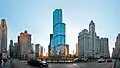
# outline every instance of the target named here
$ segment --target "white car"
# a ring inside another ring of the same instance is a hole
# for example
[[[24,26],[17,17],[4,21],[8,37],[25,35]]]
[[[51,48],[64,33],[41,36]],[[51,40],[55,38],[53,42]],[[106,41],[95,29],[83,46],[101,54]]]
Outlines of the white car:
[[[98,60],[99,63],[101,63],[106,61],[102,58],[101,58],[99,59]]]

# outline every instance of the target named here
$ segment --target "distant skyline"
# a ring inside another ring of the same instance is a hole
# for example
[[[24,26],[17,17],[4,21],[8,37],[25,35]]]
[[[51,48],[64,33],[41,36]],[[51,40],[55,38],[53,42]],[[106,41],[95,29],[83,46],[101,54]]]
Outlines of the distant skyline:
[[[116,38],[118,34],[119,32],[120,34],[120,26],[119,28],[120,22],[120,1],[118,0],[58,0],[60,1],[56,0],[0,0],[0,19],[2,19],[2,18],[6,19],[8,30],[8,46],[9,44],[11,39],[15,42],[17,42],[17,35],[18,37],[19,33],[25,31],[23,30],[28,30],[28,31],[32,36],[32,43],[37,44],[39,44],[46,48],[46,50],[47,50],[49,44],[50,35],[53,31],[52,32],[53,26],[53,10],[61,8],[63,11],[63,23],[67,24],[66,25],[66,43],[70,45],[70,52],[71,54],[74,48],[75,50],[75,46],[78,40],[78,33],[85,28],[89,29],[88,28],[88,26],[91,20],[93,20],[95,24],[96,28],[97,29],[95,29],[98,36],[103,37],[108,37],[109,39],[109,48],[111,53],[112,51],[112,47],[116,46],[115,45]]]

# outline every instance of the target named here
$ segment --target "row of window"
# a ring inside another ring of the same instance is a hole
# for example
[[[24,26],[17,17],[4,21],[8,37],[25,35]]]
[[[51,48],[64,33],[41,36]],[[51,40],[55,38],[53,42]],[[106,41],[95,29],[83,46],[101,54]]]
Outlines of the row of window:
[[[60,55],[62,46],[63,45],[56,47],[57,53],[57,55]]]
[[[57,24],[58,22],[62,22],[62,11],[55,11],[53,14],[53,26]]]
[[[61,35],[59,35],[53,38],[51,44],[53,48],[54,44],[55,46],[61,44],[65,44],[65,36]]]
[[[53,29],[53,32],[54,36],[61,34],[59,35],[65,35],[65,25],[62,23],[57,24]]]
[[[55,49],[53,47],[51,50],[52,53],[56,52],[57,55],[60,55],[61,53],[62,45],[58,46],[56,46]]]

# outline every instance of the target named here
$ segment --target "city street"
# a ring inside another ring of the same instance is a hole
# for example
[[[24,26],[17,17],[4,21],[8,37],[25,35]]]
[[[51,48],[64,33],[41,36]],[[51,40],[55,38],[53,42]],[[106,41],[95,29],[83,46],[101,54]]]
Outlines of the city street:
[[[66,64],[61,63],[63,64],[57,63],[49,63],[49,68],[112,68],[113,64],[113,62],[111,63],[106,63],[108,62],[103,63],[91,62],[87,63],[68,63],[70,64],[66,63],[68,64],[64,63]],[[14,68],[39,68],[37,67],[31,66],[26,63],[26,61],[22,60],[13,60],[13,62]]]
[[[49,67],[52,68],[112,68],[113,63],[106,63],[108,62],[104,63],[90,62],[92,63],[80,63],[66,64],[50,64]]]

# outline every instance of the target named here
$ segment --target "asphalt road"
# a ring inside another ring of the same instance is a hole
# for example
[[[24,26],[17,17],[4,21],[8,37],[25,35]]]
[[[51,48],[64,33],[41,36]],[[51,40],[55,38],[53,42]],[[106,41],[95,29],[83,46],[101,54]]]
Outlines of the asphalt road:
[[[37,67],[31,66],[26,63],[26,61],[20,60],[14,59],[16,60],[12,60],[13,67],[16,68],[39,68]]]
[[[89,63],[80,63],[66,64],[49,64],[49,67],[52,68],[112,68],[113,64],[114,63],[106,63],[108,62],[103,63],[91,62]]]
[[[73,63],[67,64],[69,63],[65,64],[53,63],[51,63],[49,64],[49,68],[112,68],[113,64],[113,62],[111,63],[106,63],[108,62],[103,63],[91,62],[87,63]],[[15,68],[39,68],[37,67],[31,66],[26,63],[26,61],[22,60],[15,60],[13,61],[14,67]]]

